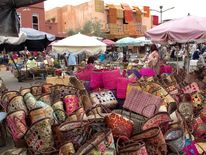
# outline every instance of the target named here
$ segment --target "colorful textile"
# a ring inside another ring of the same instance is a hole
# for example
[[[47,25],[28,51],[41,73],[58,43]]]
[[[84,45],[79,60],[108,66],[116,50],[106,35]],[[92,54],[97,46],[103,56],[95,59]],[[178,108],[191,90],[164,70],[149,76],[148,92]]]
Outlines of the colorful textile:
[[[130,8],[128,4],[122,4],[123,10],[124,8],[124,13],[125,23],[129,23],[133,21],[133,12],[131,8]]]
[[[153,16],[153,25],[158,25],[159,23],[159,17],[154,15]]]
[[[115,7],[117,10],[117,18],[122,19],[124,18],[123,10],[121,6],[120,5],[116,5]]]
[[[136,11],[136,22],[138,23],[142,23],[142,11],[138,8],[140,7],[134,7],[134,8]]]
[[[117,9],[113,6],[115,5],[109,5],[109,23],[113,23],[116,24],[117,20]]]
[[[96,12],[100,12],[104,13],[104,1],[100,0],[95,0],[95,10]]]
[[[126,10],[124,11],[125,21],[127,23],[129,23],[133,21],[133,11],[131,10]]]
[[[150,17],[150,7],[146,6],[144,6],[144,17]]]

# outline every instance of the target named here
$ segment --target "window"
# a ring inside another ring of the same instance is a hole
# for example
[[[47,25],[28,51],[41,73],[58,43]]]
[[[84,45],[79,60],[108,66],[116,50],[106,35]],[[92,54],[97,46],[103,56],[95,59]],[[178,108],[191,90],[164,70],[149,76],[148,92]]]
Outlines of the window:
[[[17,15],[19,19],[20,27],[22,27],[21,14],[22,13],[17,12]]]
[[[38,14],[33,14],[32,17],[32,25],[33,29],[39,30],[39,18]]]

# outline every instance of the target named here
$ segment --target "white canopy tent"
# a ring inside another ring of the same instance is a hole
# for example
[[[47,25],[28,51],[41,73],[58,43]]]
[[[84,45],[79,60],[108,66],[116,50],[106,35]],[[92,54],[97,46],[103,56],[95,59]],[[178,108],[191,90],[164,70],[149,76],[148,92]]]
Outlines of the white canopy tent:
[[[71,36],[57,42],[52,45],[52,50],[58,53],[65,53],[65,51],[68,51],[74,53],[85,52],[89,55],[94,55],[100,52],[101,51],[106,51],[106,44],[105,44],[98,40],[93,37],[88,36],[78,33],[78,34]]]

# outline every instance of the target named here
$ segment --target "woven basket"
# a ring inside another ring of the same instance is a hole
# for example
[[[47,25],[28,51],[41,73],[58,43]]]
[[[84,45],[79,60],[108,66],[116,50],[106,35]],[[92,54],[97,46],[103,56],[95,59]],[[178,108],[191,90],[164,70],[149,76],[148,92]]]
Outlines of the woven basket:
[[[147,118],[143,116],[139,115],[135,113],[124,110],[113,110],[113,112],[120,114],[125,117],[133,121],[134,123],[134,129],[133,134],[136,134],[141,132],[142,130],[141,128],[142,126],[145,122]]]

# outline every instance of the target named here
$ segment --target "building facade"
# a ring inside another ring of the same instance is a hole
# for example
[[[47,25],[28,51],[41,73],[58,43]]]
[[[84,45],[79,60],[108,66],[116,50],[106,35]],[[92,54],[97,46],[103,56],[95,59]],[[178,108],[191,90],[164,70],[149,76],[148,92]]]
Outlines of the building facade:
[[[33,28],[37,30],[44,31],[42,32],[47,32],[56,35],[57,33],[57,23],[47,23],[45,20],[45,15],[44,2],[42,2],[34,5],[30,5],[30,6],[17,9],[17,13],[19,17],[20,21],[20,26],[22,27],[29,28]]]
[[[20,23],[21,27],[25,27],[32,28],[42,31],[46,31],[45,22],[45,16],[44,3],[42,3],[44,2],[40,3],[26,7],[21,8],[17,9],[17,13],[20,19]]]
[[[92,0],[90,1],[76,6],[68,5],[64,6],[55,8],[46,12],[46,19],[47,23],[57,23],[57,30],[59,35],[65,35],[70,30],[77,30],[82,28],[86,22],[92,19],[97,19],[101,21],[102,27],[102,31],[106,33],[107,38],[116,39],[128,36],[136,37],[144,35],[145,31],[153,27],[153,17],[150,13],[150,9],[148,6],[140,7],[136,6],[131,8],[129,5],[125,4],[113,5],[109,5],[105,4],[103,0]]]

